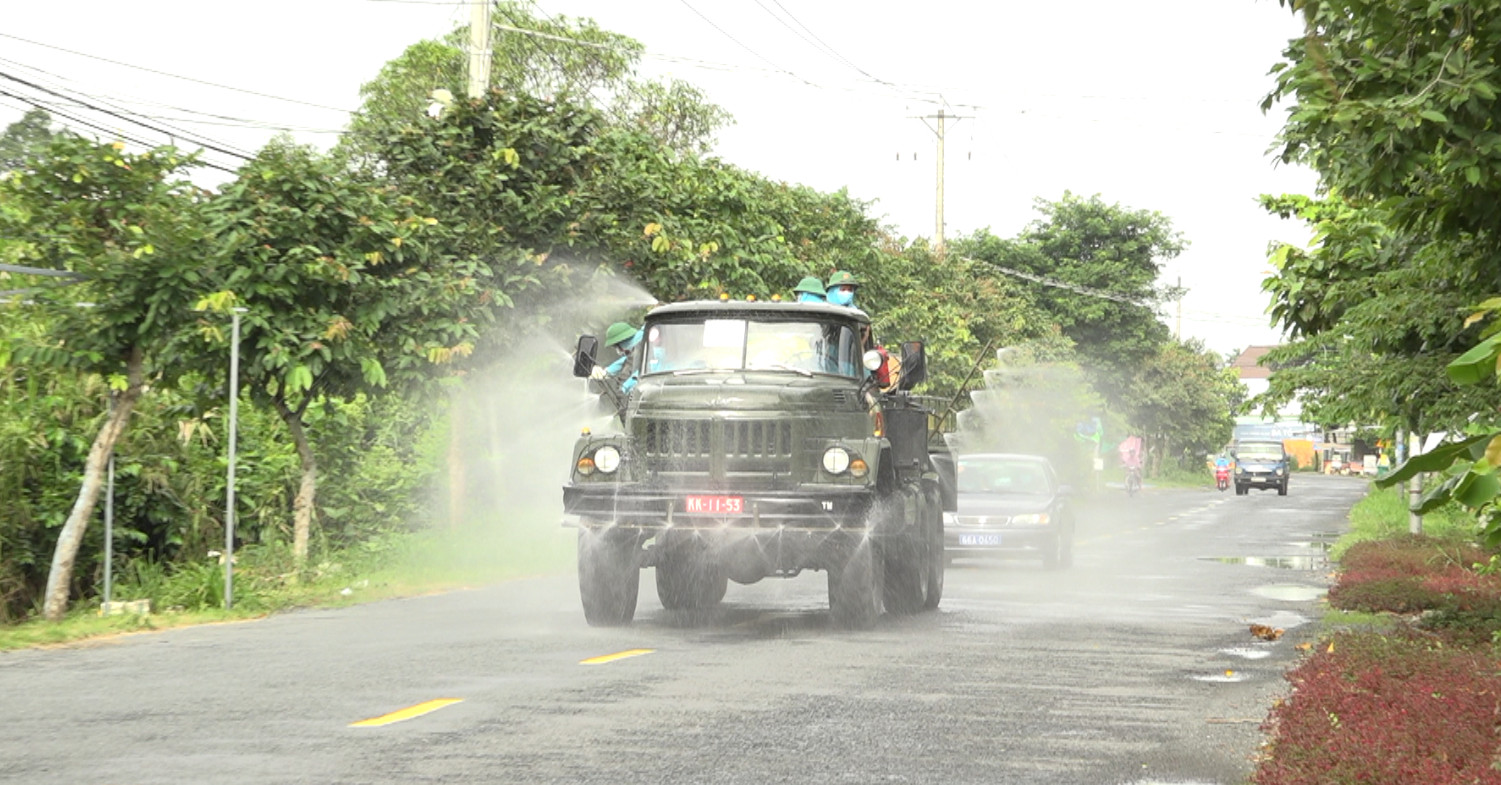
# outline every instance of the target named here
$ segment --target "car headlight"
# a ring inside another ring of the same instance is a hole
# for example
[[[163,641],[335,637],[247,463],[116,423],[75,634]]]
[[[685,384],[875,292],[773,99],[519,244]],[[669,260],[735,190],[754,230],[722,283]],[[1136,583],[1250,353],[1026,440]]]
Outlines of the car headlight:
[[[1036,514],[1028,514],[1013,516],[1010,521],[1014,525],[1036,525],[1047,524],[1049,521],[1049,515],[1045,513],[1040,513]]]
[[[1284,468],[1278,467],[1275,471],[1276,476],[1281,476],[1284,472]]]
[[[835,446],[827,449],[823,455],[822,464],[825,471],[831,474],[838,475],[850,468],[851,458],[849,452],[841,447]]]
[[[1236,467],[1236,470],[1235,470],[1237,474],[1242,474],[1245,472],[1244,468],[1240,467]]]
[[[621,462],[621,454],[617,448],[607,444],[595,451],[593,458],[595,467],[601,472],[607,474],[613,473],[618,469]]]
[[[958,521],[957,513],[945,511],[942,514],[942,518],[943,522],[946,526],[951,525],[957,525]]]

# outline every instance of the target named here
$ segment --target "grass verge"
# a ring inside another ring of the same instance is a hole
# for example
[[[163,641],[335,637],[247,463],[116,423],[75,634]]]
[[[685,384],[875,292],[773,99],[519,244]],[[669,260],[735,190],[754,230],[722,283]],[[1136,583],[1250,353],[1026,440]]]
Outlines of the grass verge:
[[[64,620],[56,623],[34,620],[0,627],[0,651],[65,644],[90,639],[200,624],[248,620],[295,608],[345,606],[364,602],[479,586],[515,578],[563,572],[573,568],[574,532],[558,527],[525,531],[500,525],[475,524],[462,527],[387,534],[348,548],[328,550],[312,558],[300,574],[287,548],[275,546],[249,546],[235,555],[233,609],[224,610],[224,567],[217,554],[169,570],[158,565],[134,564],[122,574],[111,595],[116,602],[150,600],[153,613],[100,616],[100,597],[79,602]]]

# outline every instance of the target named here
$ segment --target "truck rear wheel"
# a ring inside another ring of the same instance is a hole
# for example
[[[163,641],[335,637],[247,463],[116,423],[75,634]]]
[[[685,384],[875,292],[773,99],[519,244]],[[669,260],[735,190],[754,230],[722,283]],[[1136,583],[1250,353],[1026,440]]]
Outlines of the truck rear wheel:
[[[944,589],[945,571],[949,560],[945,553],[943,515],[941,496],[937,488],[930,488],[925,490],[923,497],[925,513],[928,517],[924,519],[927,542],[929,565],[925,595],[924,610],[935,610],[940,604]]]
[[[874,542],[867,538],[850,547],[845,563],[834,565],[828,570],[830,609],[834,626],[843,629],[872,629],[882,610],[884,575],[884,560],[877,551]]]
[[[640,568],[637,557],[638,544],[635,536],[619,537],[584,529],[580,531],[578,543],[578,574],[581,599],[587,623],[591,626],[617,626],[627,624],[633,619],[639,593]]]
[[[722,600],[727,590],[728,577],[708,556],[703,546],[693,542],[677,542],[659,537],[658,546],[664,549],[654,572],[658,596],[664,607],[670,610],[711,608]]]

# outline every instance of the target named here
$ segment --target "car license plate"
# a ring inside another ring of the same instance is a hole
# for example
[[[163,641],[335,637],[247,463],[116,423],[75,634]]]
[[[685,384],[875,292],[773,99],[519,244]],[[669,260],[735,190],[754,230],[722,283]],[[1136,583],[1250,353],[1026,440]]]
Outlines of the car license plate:
[[[685,498],[685,512],[692,514],[742,514],[744,510],[744,501],[742,496],[724,496],[690,495]]]
[[[964,546],[997,546],[1001,545],[1001,534],[962,534],[960,537],[960,544]]]

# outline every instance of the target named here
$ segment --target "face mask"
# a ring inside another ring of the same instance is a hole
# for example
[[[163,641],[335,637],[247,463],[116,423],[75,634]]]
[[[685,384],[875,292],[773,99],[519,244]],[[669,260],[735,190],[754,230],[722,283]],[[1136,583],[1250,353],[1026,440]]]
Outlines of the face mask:
[[[812,293],[806,292],[800,292],[797,302],[802,303],[818,303],[825,302],[824,298]]]
[[[842,306],[852,306],[854,301],[854,290],[838,289],[828,292],[828,302]]]

